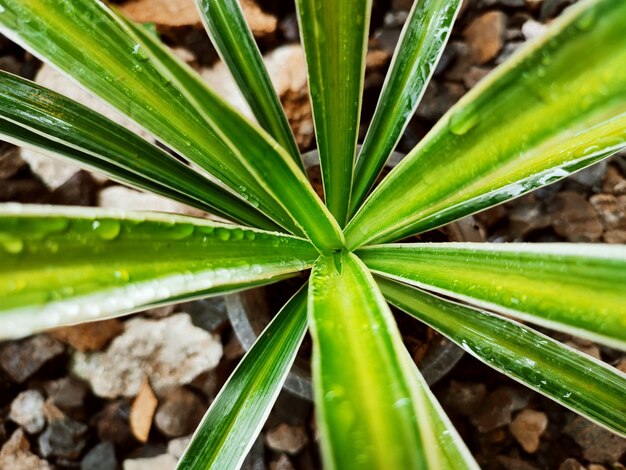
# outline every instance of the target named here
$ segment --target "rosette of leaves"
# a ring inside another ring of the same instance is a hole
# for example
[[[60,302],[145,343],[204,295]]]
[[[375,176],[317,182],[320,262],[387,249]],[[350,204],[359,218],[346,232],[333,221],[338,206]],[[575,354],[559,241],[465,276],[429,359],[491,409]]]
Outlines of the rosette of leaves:
[[[626,143],[626,2],[611,0],[582,0],[553,23],[546,34],[528,44],[466,95],[375,188],[374,183],[421,98],[446,43],[460,5],[460,0],[419,0],[413,6],[400,39],[369,131],[357,153],[357,141],[371,0],[297,0],[326,203],[316,195],[304,174],[300,155],[257,48],[236,0],[196,0],[208,32],[254,113],[256,122],[245,119],[169,52],[149,30],[130,22],[99,0],[0,0],[0,31],[126,115],[178,155],[179,159],[68,98],[8,73],[0,73],[0,133],[5,140],[69,160],[118,181],[189,204],[224,220],[163,214],[7,204],[0,207],[0,336],[13,339],[52,327],[120,315],[150,307],[277,282],[298,272],[310,270],[309,280],[281,310],[242,361],[211,406],[179,464],[180,468],[235,468],[240,465],[270,411],[307,329],[312,333],[314,391],[323,460],[326,468],[473,468],[477,466],[403,346],[387,301],[426,323],[487,364],[616,433],[626,435],[626,375],[535,330],[526,323],[572,334],[626,351],[626,250],[622,246],[551,244],[394,243],[552,183],[615,153]]]

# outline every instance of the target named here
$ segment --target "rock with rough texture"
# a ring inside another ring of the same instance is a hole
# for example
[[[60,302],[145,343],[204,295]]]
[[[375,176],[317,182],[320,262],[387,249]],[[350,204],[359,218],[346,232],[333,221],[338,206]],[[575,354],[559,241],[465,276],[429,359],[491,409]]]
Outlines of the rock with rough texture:
[[[125,332],[114,339],[106,351],[98,353],[78,353],[74,354],[73,370],[76,375],[88,381],[97,396],[111,398],[123,396],[135,397],[147,378],[157,394],[170,388],[190,382],[201,373],[212,369],[218,364],[222,354],[222,345],[217,337],[192,325],[190,317],[184,312],[159,320],[150,320],[135,318],[125,323]]]
[[[61,185],[52,191],[50,195],[46,198],[45,203],[59,205],[88,206],[92,206],[96,200],[96,195],[99,184],[90,172],[82,170],[77,172]]]
[[[188,436],[180,437],[169,441],[167,447],[168,453],[177,459],[178,459],[182,456],[186,449],[189,445],[191,441],[191,435]]]
[[[120,447],[125,448],[137,442],[131,431],[129,422],[131,409],[130,403],[126,400],[118,400],[107,404],[97,417],[96,422],[97,432],[98,436],[101,441],[110,441]]]
[[[266,444],[273,450],[281,452],[285,452],[292,455],[299,453],[306,445],[309,441],[304,426],[293,426],[283,423],[268,431],[266,435]]]
[[[569,458],[564,461],[563,461],[559,467],[559,470],[586,470],[584,466],[574,458]]]
[[[626,194],[626,180],[615,166],[610,165],[607,169],[602,182],[602,192],[606,193],[610,193],[616,195],[622,195]]]
[[[52,403],[64,412],[81,411],[84,404],[86,395],[88,391],[88,386],[83,382],[71,376],[70,376],[47,382],[44,386],[47,395]]]
[[[12,435],[10,439],[6,442],[0,451],[0,469],[14,470],[53,470],[48,462],[38,457],[30,451],[30,444],[24,435],[23,430],[18,428]]]
[[[599,240],[603,232],[603,227],[594,208],[581,194],[571,191],[564,191],[557,194],[552,203],[550,212],[553,214],[553,227],[556,233],[560,236],[571,242],[594,242]]]
[[[476,18],[468,25],[463,34],[470,48],[470,61],[475,64],[480,65],[487,63],[496,58],[504,44],[504,37],[506,30],[506,15],[499,11],[489,11]]]
[[[118,464],[115,453],[115,448],[111,442],[101,442],[90,450],[83,458],[80,465],[81,470],[118,470]]]
[[[202,418],[207,407],[205,403],[196,394],[183,387],[170,390],[165,396],[154,417],[155,426],[164,434],[169,437],[180,437],[192,433]]]
[[[130,0],[125,2],[119,7],[122,12],[131,19],[140,23],[154,23],[160,26],[180,27],[181,26],[200,26],[201,22],[200,16],[193,0],[179,0],[175,1],[167,0]]]
[[[114,209],[137,210],[143,210],[183,214],[201,217],[207,215],[205,212],[182,203],[155,194],[139,191],[122,186],[115,185],[107,187],[99,192],[97,202],[100,207]]]
[[[65,348],[62,344],[53,338],[47,335],[39,335],[22,341],[5,343],[0,349],[0,365],[15,382],[22,383],[33,374],[39,370],[44,364],[62,354]]]
[[[72,459],[78,458],[86,444],[85,437],[88,428],[85,424],[72,420],[61,414],[51,417],[47,428],[39,437],[38,442],[41,455],[47,458],[52,457],[58,457]]]
[[[155,457],[135,459],[128,459],[123,462],[123,470],[174,470],[176,467],[177,461],[171,454],[163,454]]]
[[[584,458],[591,462],[610,464],[619,460],[626,451],[626,439],[620,437],[581,417],[577,416],[564,427],[563,432],[573,438],[582,449]]]
[[[472,423],[477,427],[480,432],[485,433],[506,425],[510,424],[512,420],[512,413],[523,408],[527,405],[530,398],[531,392],[526,389],[509,386],[502,386],[497,389],[488,395],[484,401],[482,406],[476,410],[476,413],[471,416]]]
[[[149,139],[153,140],[147,133],[134,124],[130,120],[114,110],[99,99],[95,97],[51,66],[44,64],[40,69],[35,78],[37,83],[64,95],[111,119],[117,123]],[[28,162],[32,170],[52,189],[59,187],[79,171],[78,167],[60,160],[55,159],[32,150],[20,148],[22,158]],[[93,175],[99,181],[105,181],[105,177]]]
[[[487,394],[487,390],[485,385],[481,383],[471,383],[452,380],[446,391],[443,399],[446,406],[458,414],[463,415],[470,415],[481,406]]]
[[[123,331],[123,325],[121,321],[117,319],[110,319],[106,320],[86,323],[66,327],[56,328],[48,333],[60,341],[71,346],[80,352],[99,351],[115,337]]]
[[[18,148],[14,147],[0,149],[0,180],[8,179],[12,177],[24,168],[26,164],[20,156]]]
[[[538,450],[541,436],[547,428],[548,422],[548,418],[546,414],[542,412],[530,409],[525,409],[518,414],[509,426],[510,431],[515,438],[526,452],[533,453]]]
[[[277,460],[270,463],[270,470],[295,470],[295,468],[290,460],[287,455],[281,454]]]
[[[35,434],[41,432],[45,426],[44,403],[44,397],[38,390],[27,390],[20,393],[13,401],[10,408],[9,418],[23,428],[30,434]]]

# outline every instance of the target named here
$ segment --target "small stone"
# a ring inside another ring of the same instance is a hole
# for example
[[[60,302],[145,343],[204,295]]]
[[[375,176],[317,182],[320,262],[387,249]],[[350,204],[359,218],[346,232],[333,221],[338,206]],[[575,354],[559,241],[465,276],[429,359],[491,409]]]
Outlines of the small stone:
[[[175,470],[178,461],[170,454],[163,454],[155,457],[135,459],[128,459],[123,461],[123,470]]]
[[[479,83],[483,78],[489,74],[490,69],[483,67],[472,66],[469,70],[463,77],[463,82],[465,86],[469,89],[471,89]]]
[[[584,458],[590,462],[605,463],[610,464],[619,460],[626,451],[626,439],[620,437],[581,417],[577,416],[564,427],[563,432],[573,438],[582,449]]]
[[[98,182],[94,178],[91,173],[81,170],[72,176],[60,186],[55,189],[48,197],[45,202],[48,204],[80,206],[91,206],[95,204],[98,186]]]
[[[229,360],[236,360],[242,358],[245,354],[245,350],[238,339],[237,339],[236,335],[232,335],[227,343],[224,347],[224,357]]]
[[[191,316],[192,322],[195,326],[199,327],[209,332],[214,333],[221,331],[228,321],[228,316],[226,308],[225,299],[223,296],[217,296],[188,303],[181,307]]]
[[[463,34],[470,48],[470,61],[475,64],[479,65],[487,63],[496,58],[504,44],[504,37],[506,30],[506,15],[499,11],[490,11],[473,20],[464,31]]]
[[[0,186],[0,202],[40,203],[47,195],[49,191],[47,187],[37,178],[33,178],[27,179],[4,180]]]
[[[587,468],[587,470],[607,470],[605,466],[597,464],[590,464]],[[613,468],[615,468],[614,466]]]
[[[607,230],[618,228],[624,222],[624,228],[626,228],[626,214],[618,204],[618,198],[612,194],[596,194],[591,197],[589,201],[595,209],[599,216],[603,226]]]
[[[111,398],[123,396],[132,397],[137,395],[144,381],[148,379],[152,387],[157,394],[170,388],[188,383],[203,372],[213,369],[219,362],[222,355],[222,346],[218,337],[192,325],[190,317],[185,313],[180,313],[158,320],[149,320],[141,318],[134,318],[124,323],[125,331],[113,340],[106,351],[93,353],[75,353],[72,368],[75,374],[89,382],[93,391],[97,396]]]
[[[101,442],[89,451],[81,461],[81,470],[118,470],[118,463],[116,458],[114,446],[111,442]]]
[[[53,329],[48,333],[60,341],[71,346],[75,349],[82,352],[95,351],[99,351],[105,347],[112,339],[120,334],[123,330],[123,325],[121,321],[117,319],[110,319],[100,321],[85,323],[77,325]]]
[[[154,418],[155,426],[164,434],[169,437],[180,437],[192,433],[200,422],[207,408],[204,402],[195,394],[185,388],[180,387],[173,390],[167,393],[163,401],[159,407]]]
[[[613,230],[609,230],[603,233],[603,241],[607,243],[614,244],[626,244],[626,229],[615,229]]]
[[[416,111],[416,116],[429,121],[437,121],[451,107],[458,102],[465,92],[465,88],[460,84],[449,82],[440,83],[436,81],[431,81],[428,86],[420,103]]]
[[[605,159],[571,175],[569,179],[573,180],[587,188],[598,189],[601,187],[604,175],[606,174],[608,164],[608,160]]]
[[[140,23],[154,23],[160,26],[178,27],[187,26],[200,26],[201,20],[197,9],[193,0],[178,0],[173,2],[169,0],[128,0],[118,7],[130,19]]]
[[[510,457],[502,455],[497,456],[498,462],[507,470],[538,470],[537,467],[521,459],[517,458]]]
[[[525,22],[522,26],[522,34],[526,40],[531,40],[538,37],[542,36],[547,31],[548,27],[541,23],[531,19]]]
[[[68,412],[76,411],[82,409],[88,389],[87,385],[83,382],[73,377],[70,376],[47,382],[44,386],[47,395],[52,403],[63,411]]]
[[[133,402],[130,414],[130,426],[133,434],[137,440],[144,443],[147,442],[149,433],[152,425],[152,421],[157,407],[158,401],[147,381],[145,381],[137,396]]]
[[[259,6],[255,0],[241,0],[241,6],[245,20],[254,36],[258,38],[262,38],[274,34],[278,25],[278,19],[274,16],[263,11]]]
[[[538,450],[541,436],[547,428],[548,422],[548,418],[545,413],[529,409],[523,409],[515,418],[509,426],[511,432],[515,438],[526,452],[533,453]]]
[[[99,192],[97,202],[100,207],[113,209],[136,210],[142,210],[163,212],[188,215],[200,217],[204,217],[206,213],[200,210],[179,202],[154,194],[127,188],[123,186],[116,185],[105,188]]]
[[[3,345],[0,350],[0,365],[15,382],[22,383],[41,368],[44,364],[60,355],[64,353],[64,346],[59,342],[53,338],[47,335],[39,335],[17,342],[10,342]]]
[[[559,470],[586,470],[584,466],[574,458],[569,458],[564,461],[563,461],[559,467]]]
[[[621,195],[626,194],[626,180],[615,166],[609,165],[602,181],[602,192],[606,193],[610,193],[616,195]]]
[[[617,363],[616,368],[622,372],[626,373],[626,358],[623,358]]]
[[[444,396],[444,400],[445,406],[460,415],[470,415],[481,406],[487,394],[487,390],[485,385],[481,383],[460,382],[452,380]]]
[[[44,397],[38,390],[27,390],[22,392],[15,398],[11,404],[9,418],[23,428],[30,434],[35,434],[41,432],[45,426],[44,405]]]
[[[591,204],[580,194],[572,191],[564,191],[557,194],[552,202],[550,211],[553,216],[553,227],[556,233],[560,236],[571,242],[597,242],[602,235],[603,227],[595,210]]]
[[[10,148],[0,151],[0,180],[4,180],[12,177],[15,175],[26,166],[26,162],[20,157],[18,147],[10,147]]]
[[[471,420],[481,433],[485,433],[506,425],[510,424],[512,420],[512,413],[527,406],[531,393],[529,390],[508,386],[502,386],[497,389],[488,395],[484,401],[482,406],[476,410],[476,413],[471,416]]]
[[[270,470],[296,470],[289,458],[285,454],[281,454],[278,460],[270,462]]]
[[[180,437],[169,441],[167,447],[168,453],[177,459],[180,459],[189,445],[191,441],[192,436],[190,435],[188,436]]]
[[[0,469],[14,470],[52,470],[50,464],[37,456],[30,451],[30,443],[26,438],[22,429],[18,428],[12,435],[10,439],[5,443],[0,451]]]
[[[300,452],[307,444],[309,440],[304,426],[293,426],[283,423],[268,431],[266,435],[266,442],[269,448],[276,451],[285,452],[291,455],[294,455]]]
[[[129,422],[131,409],[130,403],[126,400],[118,400],[107,404],[103,410],[97,415],[96,420],[97,433],[100,441],[110,441],[121,447],[127,447],[136,441],[131,431]]]
[[[39,437],[38,441],[40,451],[43,457],[59,457],[71,459],[75,459],[79,457],[86,443],[84,436],[88,428],[85,424],[70,419],[62,415],[53,417],[49,421],[48,427]]]

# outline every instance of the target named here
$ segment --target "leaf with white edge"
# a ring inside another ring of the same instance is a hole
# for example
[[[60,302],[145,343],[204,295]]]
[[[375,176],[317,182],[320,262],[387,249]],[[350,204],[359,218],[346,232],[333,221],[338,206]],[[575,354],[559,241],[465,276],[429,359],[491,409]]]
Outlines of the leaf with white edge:
[[[382,291],[390,302],[443,334],[485,363],[604,427],[626,437],[626,375],[615,368],[532,330],[516,322],[445,300],[409,286],[382,278],[377,278]]]
[[[307,329],[307,284],[289,301],[266,328],[232,374],[212,404],[195,433],[189,446],[180,461],[177,468],[190,470],[216,468],[223,469],[238,469],[252,446],[273,406],[296,356]]]
[[[205,27],[222,59],[229,69],[258,122],[291,156],[298,165],[303,168],[299,151],[288,121],[265,66],[263,59],[245,19],[238,0],[195,0],[202,17]]]
[[[14,338],[52,327],[115,316],[160,304],[196,298],[271,282],[310,267],[319,254],[307,241],[286,235],[220,224],[201,219],[159,213],[111,211],[94,209],[6,204],[0,207],[0,338]]]
[[[351,216],[358,209],[376,180],[387,159],[396,146],[403,132],[418,106],[446,45],[462,0],[421,0],[414,2],[398,42],[372,121],[362,145],[356,164],[351,201]]]
[[[266,229],[275,229],[279,228],[247,203],[215,183],[197,173],[162,150],[119,125],[86,107],[61,95],[22,78],[0,71],[0,114],[2,121],[0,136],[13,143],[26,146],[64,157],[91,169],[103,172],[114,179],[176,199],[201,209],[235,221]]]
[[[348,1],[326,0],[296,0],[302,42],[306,57],[310,91],[317,143],[319,153],[326,204],[341,226],[347,221],[360,117],[367,41],[369,28],[372,0],[352,0]]]
[[[161,64],[122,20],[99,0],[0,0],[0,32],[59,69],[150,132],[180,155],[214,176],[284,228],[295,231],[293,221],[284,209],[250,171],[225,144],[215,128],[205,120],[197,108],[174,82],[169,71]],[[143,27],[139,29],[155,40]]]
[[[307,178],[288,153],[264,131],[249,122],[211,90],[206,85],[195,72],[179,60],[152,35],[143,28],[132,23],[127,22],[144,48],[160,63],[163,70],[194,105],[205,119],[211,124],[222,141],[226,143],[235,157],[279,203],[317,248],[321,253],[328,253],[343,246],[343,235],[339,227],[311,186]]]
[[[430,243],[426,244],[403,244],[364,248],[357,251],[358,255],[370,269],[379,274],[482,307],[556,330],[562,331],[621,349],[626,351],[626,247],[613,245],[569,244],[535,244]]]
[[[462,98],[373,192],[346,228],[345,234],[349,250],[367,244],[388,242],[431,229],[551,183],[612,154],[626,145],[626,2],[611,0],[586,0],[576,4],[551,24],[548,33],[524,47]]]
[[[390,310],[372,277],[359,259],[352,254],[344,252],[330,257],[322,257],[314,264],[309,292],[309,321],[314,345],[313,356],[314,392],[324,465],[326,469],[342,468],[409,468],[413,469],[440,468],[478,468],[463,443],[431,394],[404,346]]]

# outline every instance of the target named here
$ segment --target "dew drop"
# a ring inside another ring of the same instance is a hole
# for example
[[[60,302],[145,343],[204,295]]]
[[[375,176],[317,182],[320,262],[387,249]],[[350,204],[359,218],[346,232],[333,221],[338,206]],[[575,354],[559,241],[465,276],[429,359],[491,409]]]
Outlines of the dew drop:
[[[18,254],[22,252],[24,248],[24,244],[22,240],[18,238],[14,238],[9,238],[1,239],[0,243],[6,252],[10,254]]]
[[[104,240],[113,240],[119,235],[121,228],[120,222],[115,220],[109,219],[105,219],[101,220],[95,220],[92,224],[92,228],[99,237]]]
[[[215,231],[216,236],[222,241],[226,241],[230,240],[231,236],[231,231],[227,229],[223,228],[217,228]]]

